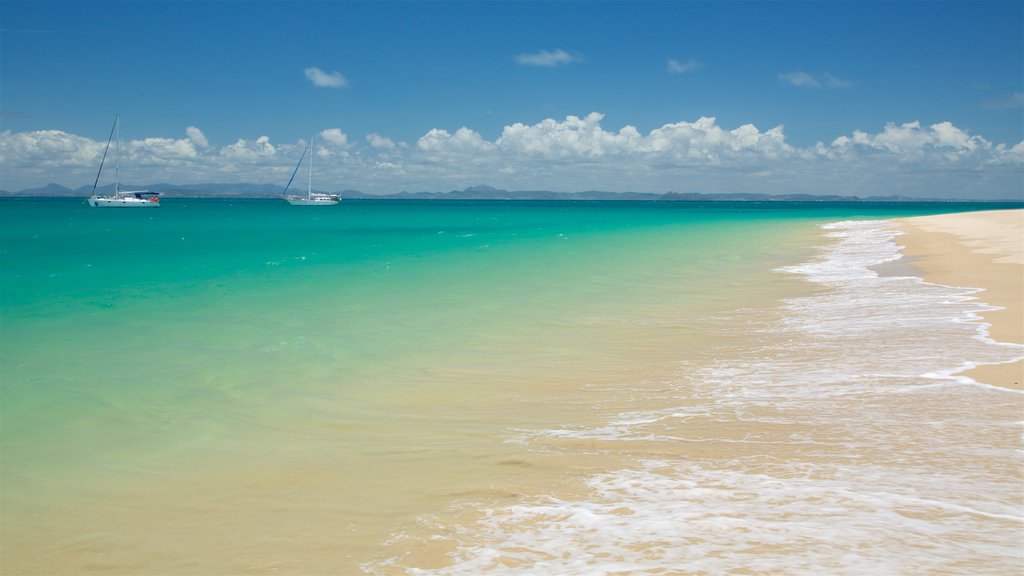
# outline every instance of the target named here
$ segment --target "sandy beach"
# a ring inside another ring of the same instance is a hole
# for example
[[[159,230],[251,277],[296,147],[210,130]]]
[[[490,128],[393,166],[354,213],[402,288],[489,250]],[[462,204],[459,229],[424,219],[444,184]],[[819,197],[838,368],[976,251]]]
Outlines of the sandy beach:
[[[918,269],[927,281],[953,286],[983,288],[977,297],[983,302],[1001,309],[982,313],[984,321],[991,324],[988,330],[991,337],[1000,342],[1024,343],[1024,210],[998,210],[907,218],[898,220],[905,234],[897,240],[904,248],[905,259]],[[1015,389],[1024,389],[1024,360],[1009,364],[981,366],[963,373],[980,382]]]

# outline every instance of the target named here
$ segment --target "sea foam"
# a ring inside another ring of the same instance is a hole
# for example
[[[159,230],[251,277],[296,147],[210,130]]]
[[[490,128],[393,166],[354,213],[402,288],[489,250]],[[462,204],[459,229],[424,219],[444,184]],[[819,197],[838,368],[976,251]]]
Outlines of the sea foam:
[[[879,275],[872,267],[899,259],[898,228],[888,221],[849,221],[823,226],[828,243],[817,258],[776,272],[801,276],[820,288],[811,294],[783,302],[780,316],[767,319],[741,309],[733,320],[739,330],[750,331],[743,344],[721,350],[717,360],[700,365],[685,361],[668,386],[676,400],[656,409],[625,412],[602,426],[526,432],[516,440],[540,450],[574,450],[563,441],[586,439],[622,453],[642,444],[630,466],[590,476],[574,496],[542,495],[525,498],[513,505],[465,504],[485,509],[477,521],[444,528],[454,541],[449,565],[436,569],[403,568],[412,574],[661,574],[665,573],[878,574],[932,573],[999,574],[1020,572],[1024,514],[1021,503],[1020,413],[1024,405],[1020,392],[979,383],[958,373],[977,364],[1011,362],[1024,356],[1024,346],[993,342],[978,314],[991,309],[979,289],[942,286],[915,277]],[[392,558],[387,571],[402,565]]]

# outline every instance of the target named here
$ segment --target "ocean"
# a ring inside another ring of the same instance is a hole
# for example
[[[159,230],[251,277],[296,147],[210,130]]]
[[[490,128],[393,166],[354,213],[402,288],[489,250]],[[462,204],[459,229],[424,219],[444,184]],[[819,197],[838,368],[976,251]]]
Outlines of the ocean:
[[[343,201],[338,207],[294,208],[278,200],[166,199],[158,210],[93,210],[81,199],[0,199],[0,574],[866,574],[1008,574],[1024,570],[1021,429],[1024,395],[957,377],[960,368],[1024,357],[1023,347],[992,342],[978,323],[976,290],[925,283],[905,264],[875,269],[899,260],[898,231],[887,218],[1004,207],[997,204],[674,202]]]

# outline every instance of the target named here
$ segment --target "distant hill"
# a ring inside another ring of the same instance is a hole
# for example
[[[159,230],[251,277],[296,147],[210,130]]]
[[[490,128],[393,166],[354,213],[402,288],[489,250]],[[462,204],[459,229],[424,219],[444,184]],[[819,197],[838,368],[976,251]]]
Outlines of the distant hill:
[[[4,195],[21,196],[76,196],[80,195],[74,191],[58,184],[50,183],[43,187],[23,190],[19,192],[4,192]],[[91,190],[91,185],[86,191],[85,195],[88,195],[88,191]]]
[[[538,190],[511,191],[484,185],[478,185],[459,190],[444,192],[421,191],[417,192],[404,191],[390,194],[368,194],[355,190],[345,190],[338,193],[341,197],[350,199],[485,200],[571,200],[697,202],[718,201],[754,201],[849,202],[853,201],[874,202],[951,202],[960,200],[895,196],[875,196],[863,198],[854,196],[791,194],[777,195],[750,193],[734,193],[730,194],[617,192],[599,191],[561,192]],[[157,183],[143,186],[124,184],[123,190],[147,190],[159,192],[166,198],[269,198],[278,196],[282,190],[279,185],[240,183],[218,184],[213,183],[181,185],[165,183]],[[13,192],[0,191],[0,196],[86,197],[93,188],[89,185],[73,189],[52,183],[45,186]],[[96,188],[99,193],[113,193],[113,184]]]
[[[402,199],[461,200],[641,200],[654,201],[659,199],[661,194],[628,192],[611,192],[591,191],[570,193],[538,190],[534,191],[511,191],[485,186],[475,186],[461,190],[454,190],[447,192],[402,192],[386,195],[363,195],[354,197]],[[341,196],[347,197],[344,191]]]
[[[147,190],[159,192],[165,197],[196,197],[200,198],[209,197],[270,197],[278,195],[282,188],[276,185],[240,183],[234,184],[204,184],[180,185],[165,183],[155,183],[146,185],[128,184],[121,184],[121,190]],[[87,185],[72,189],[54,183],[42,187],[27,189],[15,192],[0,191],[0,195],[7,196],[24,196],[85,197],[89,195],[92,189],[92,185]],[[97,192],[104,194],[112,193],[114,189],[113,183],[97,187]]]
[[[721,194],[686,193],[662,193],[590,191],[575,192],[533,191],[512,191],[494,188],[489,186],[475,186],[460,190],[454,190],[447,192],[403,192],[385,195],[367,195],[354,191],[345,191],[340,194],[346,198],[400,199],[453,200],[575,200],[684,202],[733,201],[783,201],[854,202],[858,201],[871,202],[952,202],[956,200],[894,196],[860,198],[855,196],[821,195],[798,194],[778,195],[747,193]]]

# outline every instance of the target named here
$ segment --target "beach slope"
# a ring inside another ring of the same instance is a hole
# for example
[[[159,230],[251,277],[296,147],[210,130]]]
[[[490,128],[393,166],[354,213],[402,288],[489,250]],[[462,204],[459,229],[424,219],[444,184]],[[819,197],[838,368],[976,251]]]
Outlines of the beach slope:
[[[978,295],[979,300],[1000,309],[981,313],[985,323],[990,323],[989,336],[997,341],[1024,344],[1024,210],[996,210],[906,218],[897,220],[904,233],[897,241],[903,246],[905,259],[919,270],[926,281],[953,286],[983,288]],[[979,366],[963,374],[980,382],[1015,389],[1024,389],[1024,360],[1009,364]]]

